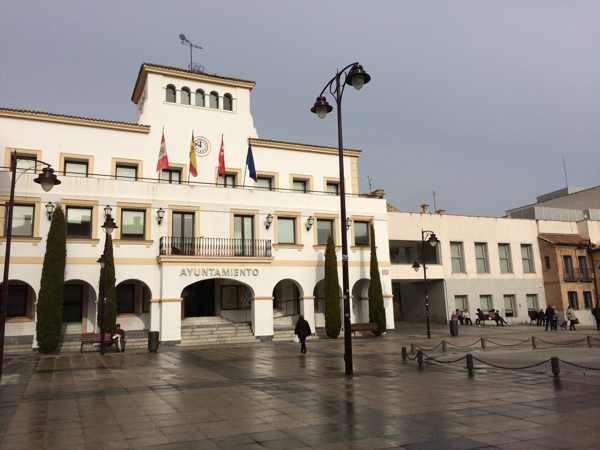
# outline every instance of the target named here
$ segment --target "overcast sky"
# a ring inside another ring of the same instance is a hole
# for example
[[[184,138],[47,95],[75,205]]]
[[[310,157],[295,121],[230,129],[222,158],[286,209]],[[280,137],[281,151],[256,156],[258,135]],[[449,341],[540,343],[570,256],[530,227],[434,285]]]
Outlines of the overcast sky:
[[[368,190],[367,176],[372,176],[375,186],[385,189],[388,200],[405,210],[416,210],[421,202],[431,202],[432,190],[437,191],[438,206],[450,212],[499,215],[506,209],[533,201],[537,194],[564,187],[561,154],[567,159],[569,184],[583,186],[600,185],[600,1],[541,0],[335,1],[131,1],[76,2],[19,0],[5,3],[0,10],[0,106],[132,121],[136,111],[129,98],[141,62],[152,62],[186,67],[189,55],[176,36],[183,33],[206,48],[195,56],[208,72],[256,80],[252,111],[260,137],[329,145],[337,144],[335,116],[320,121],[308,111],[317,94],[337,68],[358,59],[372,76],[372,82],[359,92],[348,90],[344,100],[344,144],[364,150],[360,163],[361,187]]]

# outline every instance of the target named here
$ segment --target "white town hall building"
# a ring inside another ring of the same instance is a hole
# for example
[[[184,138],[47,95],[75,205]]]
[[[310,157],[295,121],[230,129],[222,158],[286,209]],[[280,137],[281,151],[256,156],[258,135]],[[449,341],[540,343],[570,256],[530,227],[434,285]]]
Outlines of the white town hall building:
[[[98,259],[105,243],[101,226],[107,206],[119,227],[113,234],[119,316],[117,320],[126,330],[159,330],[161,342],[186,344],[183,330],[206,317],[245,325],[258,338],[269,340],[279,327],[290,327],[298,314],[303,314],[312,325],[323,326],[323,289],[324,245],[331,232],[338,246],[338,265],[341,273],[337,148],[269,140],[258,137],[251,114],[250,97],[255,82],[151,64],[142,64],[131,96],[139,111],[136,123],[131,123],[4,108],[0,109],[0,147],[5,162],[0,177],[3,202],[8,196],[10,152],[17,151],[19,172],[16,190],[10,275],[11,285],[6,334],[9,339],[35,344],[35,308],[49,223],[47,204],[61,205],[67,218],[67,256],[63,318],[72,334],[96,331],[99,270]],[[358,150],[347,149],[344,156],[348,214],[352,221],[348,233],[353,322],[368,322],[369,225],[374,224],[388,326],[394,328],[386,201],[374,195],[360,195],[358,184]],[[62,183],[46,194],[33,181],[35,159],[52,164]],[[156,167],[163,129],[170,167],[157,174]],[[191,136],[195,135],[198,176],[189,178],[188,167]],[[251,180],[245,172],[247,148],[251,144],[258,180]],[[218,175],[218,156],[223,136],[226,170],[225,180]]]

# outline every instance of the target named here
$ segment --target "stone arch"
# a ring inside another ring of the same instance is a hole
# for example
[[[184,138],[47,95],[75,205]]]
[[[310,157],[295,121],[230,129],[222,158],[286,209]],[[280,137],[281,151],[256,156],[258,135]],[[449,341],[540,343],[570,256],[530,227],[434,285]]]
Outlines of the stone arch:
[[[352,289],[352,314],[354,323],[369,323],[369,301],[368,292],[370,283],[370,279],[362,278],[355,282]]]
[[[24,318],[33,319],[35,316],[35,307],[37,298],[36,292],[30,284],[24,281],[16,279],[12,279],[8,281],[8,300],[6,306],[6,318],[9,322],[12,319]],[[4,284],[0,283],[0,289]]]
[[[219,316],[233,322],[251,322],[251,309],[254,298],[254,291],[251,286],[238,280],[226,278],[210,278],[197,281],[186,286],[181,292],[182,304],[182,319],[188,319]]]
[[[64,282],[63,301],[63,322],[65,325],[65,334],[76,334],[84,332],[92,332],[96,331],[97,325],[97,296],[96,291],[92,285],[86,281],[81,279],[71,279]]]
[[[313,291],[314,301],[315,322],[315,326],[320,328],[325,326],[325,320],[324,316],[325,312],[325,280],[321,279],[316,283]],[[342,291],[341,286],[338,286],[339,290],[340,302],[340,310],[343,315],[343,305],[341,304],[342,298]]]
[[[144,281],[137,279],[127,279],[120,282],[116,285],[117,317],[117,321],[124,330],[148,329],[150,324],[150,317],[152,293],[149,287]]]
[[[272,295],[273,297],[274,326],[289,326],[294,324],[301,311],[301,301],[303,298],[303,290],[299,283],[295,280],[286,278],[278,282],[274,287]]]

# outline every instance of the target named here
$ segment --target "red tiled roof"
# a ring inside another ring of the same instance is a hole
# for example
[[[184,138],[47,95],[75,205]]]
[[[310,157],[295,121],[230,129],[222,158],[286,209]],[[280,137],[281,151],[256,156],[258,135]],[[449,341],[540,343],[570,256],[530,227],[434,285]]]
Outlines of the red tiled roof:
[[[585,246],[589,244],[589,240],[588,240],[577,234],[570,234],[548,233],[540,233],[539,238],[544,240],[552,244],[561,245],[581,246]]]

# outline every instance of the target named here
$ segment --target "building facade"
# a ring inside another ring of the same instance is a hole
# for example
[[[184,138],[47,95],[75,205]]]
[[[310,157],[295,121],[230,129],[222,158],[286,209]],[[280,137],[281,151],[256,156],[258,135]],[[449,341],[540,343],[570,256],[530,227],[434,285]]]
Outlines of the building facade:
[[[412,262],[426,260],[431,314],[433,321],[445,322],[455,309],[468,311],[474,320],[477,307],[486,312],[492,309],[499,310],[510,324],[529,323],[528,311],[545,307],[544,283],[537,236],[538,232],[536,222],[532,220],[463,216],[445,214],[389,212],[390,253],[392,286],[394,297],[394,312],[396,320],[419,321],[424,319],[424,285],[422,268],[415,272]],[[429,230],[435,233],[440,242],[434,250],[427,245],[422,257],[421,230]]]
[[[4,201],[8,194],[10,153],[17,152],[19,173],[13,231],[14,236],[10,271],[11,289],[7,335],[32,340],[35,335],[35,307],[49,222],[45,205],[61,205],[67,218],[67,257],[63,318],[73,333],[96,331],[99,268],[96,262],[102,251],[105,239],[101,227],[105,212],[110,212],[119,227],[113,234],[119,316],[118,321],[127,330],[159,330],[161,342],[180,343],[183,327],[199,317],[219,317],[230,322],[247,323],[257,338],[270,339],[279,327],[289,327],[300,313],[314,326],[322,325],[324,247],[331,234],[340,251],[341,232],[348,233],[353,322],[368,322],[368,303],[370,226],[375,227],[388,327],[394,328],[389,256],[386,201],[375,196],[358,193],[358,150],[344,150],[348,215],[352,221],[348,230],[340,230],[338,160],[336,148],[263,139],[258,137],[249,106],[254,82],[143,63],[131,96],[138,109],[137,121],[131,123],[0,108],[0,148],[4,153],[5,168],[0,174]],[[33,182],[36,160],[48,161],[57,171],[62,183],[46,194]],[[167,170],[156,171],[159,148],[164,133],[170,165]],[[252,148],[258,181],[254,182],[245,171],[248,145]],[[188,166],[192,134],[199,175],[191,178]],[[226,170],[225,178],[218,175],[218,154],[223,146]],[[341,254],[338,258],[341,280]]]

